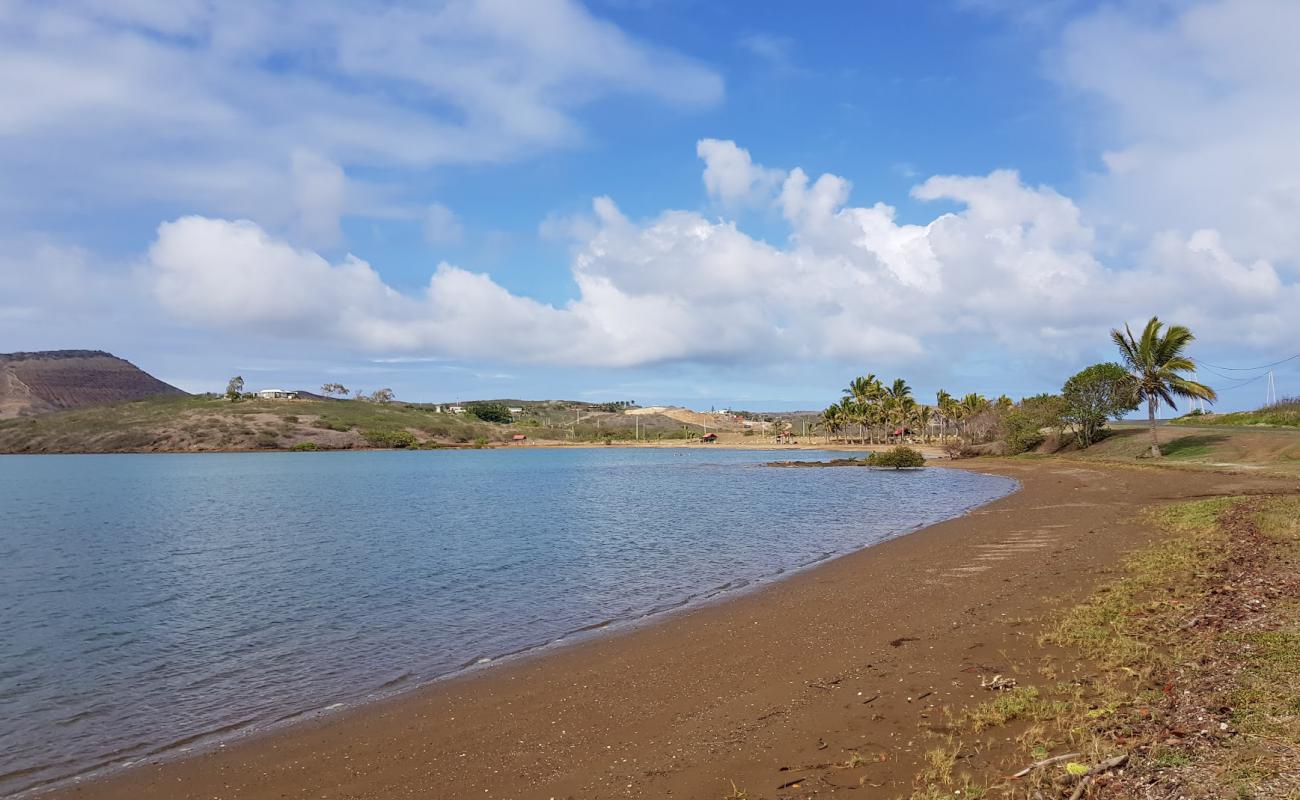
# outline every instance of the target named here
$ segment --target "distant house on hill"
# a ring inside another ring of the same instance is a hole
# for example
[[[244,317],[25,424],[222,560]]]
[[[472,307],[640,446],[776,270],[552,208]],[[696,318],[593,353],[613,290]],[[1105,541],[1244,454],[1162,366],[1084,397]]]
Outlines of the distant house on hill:
[[[279,400],[298,399],[298,393],[279,389],[263,389],[256,392],[257,397],[261,399],[272,400]]]
[[[521,407],[509,407],[508,410],[512,415],[517,415],[523,413],[524,409]]]
[[[716,433],[708,433],[701,436],[701,442],[708,443],[714,443],[717,441],[718,437]]]
[[[511,437],[513,442],[522,442],[526,440],[527,436],[523,434],[515,434]]]
[[[454,414],[463,414],[466,410],[463,406],[459,405],[451,405],[447,407],[447,412]]]

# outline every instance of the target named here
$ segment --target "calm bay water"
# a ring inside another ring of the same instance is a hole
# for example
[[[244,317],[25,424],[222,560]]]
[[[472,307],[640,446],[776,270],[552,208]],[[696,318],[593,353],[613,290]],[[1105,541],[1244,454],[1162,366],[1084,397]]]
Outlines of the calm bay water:
[[[0,457],[0,795],[193,744],[426,681],[482,660],[542,645],[602,623],[632,620],[703,599],[944,519],[1011,491],[1008,479],[946,470],[768,469],[771,453],[717,450],[526,450],[498,451]]]

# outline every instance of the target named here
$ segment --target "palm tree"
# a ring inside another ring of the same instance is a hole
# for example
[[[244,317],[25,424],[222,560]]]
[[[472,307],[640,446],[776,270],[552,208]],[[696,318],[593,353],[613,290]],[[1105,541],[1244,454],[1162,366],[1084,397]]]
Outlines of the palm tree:
[[[873,373],[853,379],[844,391],[845,400],[851,400],[854,405],[852,415],[859,426],[860,437],[865,441],[866,435],[863,426],[867,424],[873,415],[873,406],[879,402],[884,393],[881,382]]]
[[[893,429],[900,425],[905,426],[910,409],[914,402],[912,398],[912,391],[904,379],[899,378],[894,380],[890,386],[885,389],[882,398],[885,409],[885,425],[891,429],[886,431],[886,435],[891,435]]]
[[[829,436],[833,439],[836,433],[841,430],[844,423],[843,409],[838,403],[830,406],[821,413],[820,421],[827,431]]]
[[[946,435],[947,422],[955,422],[957,417],[957,405],[955,399],[948,393],[944,390],[940,389],[937,393],[936,398],[936,407],[939,413],[940,425],[940,440],[943,441]]]
[[[924,405],[918,405],[914,413],[914,419],[918,428],[922,434],[922,441],[928,444],[931,423],[936,418],[936,412],[932,407]]]
[[[963,438],[968,442],[974,442],[975,438],[971,430],[971,424],[977,417],[990,408],[990,403],[987,398],[977,393],[969,393],[962,398],[958,406],[959,418],[963,421],[962,430]]]
[[[1214,402],[1217,394],[1209,387],[1183,377],[1180,373],[1195,370],[1194,362],[1182,353],[1195,338],[1187,326],[1171,325],[1162,333],[1163,323],[1153,316],[1146,325],[1140,337],[1135,337],[1126,323],[1124,330],[1112,329],[1111,338],[1119,349],[1125,365],[1133,377],[1136,400],[1147,401],[1151,442],[1150,456],[1161,457],[1156,425],[1156,417],[1161,401],[1176,409],[1175,396]]]

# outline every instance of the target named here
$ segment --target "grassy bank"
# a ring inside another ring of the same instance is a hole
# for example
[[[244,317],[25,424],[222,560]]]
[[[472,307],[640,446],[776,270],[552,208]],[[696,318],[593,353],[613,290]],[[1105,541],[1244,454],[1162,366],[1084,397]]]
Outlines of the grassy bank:
[[[1276,428],[1255,429],[1240,427],[1202,425],[1196,426],[1185,425],[1180,427],[1164,426],[1158,430],[1163,455],[1159,463],[1165,466],[1262,469],[1282,473],[1300,473],[1300,430]],[[1149,465],[1155,462],[1148,457],[1149,435],[1145,426],[1127,425],[1116,427],[1105,439],[1085,450],[1064,454],[1070,458]]]
[[[1197,414],[1185,416],[1172,420],[1170,424],[1200,426],[1208,425],[1219,426],[1262,426],[1300,428],[1300,400],[1292,399],[1251,411],[1216,414]]]
[[[962,712],[950,712],[948,734],[934,737],[913,800],[961,797],[1074,797],[1162,798],[1185,797],[1300,798],[1300,497],[1277,498],[1214,498],[1151,511],[1150,516],[1170,537],[1128,560],[1120,577],[1048,622],[1036,647],[1036,670],[1022,670],[1018,682],[1008,681],[985,702]]]
[[[0,452],[135,452],[241,450],[347,449],[370,447],[479,446],[508,440],[514,431],[510,427],[485,423],[465,415],[435,414],[432,407],[348,400],[238,401],[200,397],[167,397],[0,421]]]

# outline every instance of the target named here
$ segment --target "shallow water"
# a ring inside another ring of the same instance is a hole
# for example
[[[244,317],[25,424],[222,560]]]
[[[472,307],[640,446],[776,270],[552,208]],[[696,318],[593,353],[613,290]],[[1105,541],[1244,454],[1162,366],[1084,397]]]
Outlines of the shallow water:
[[[0,795],[180,747],[423,682],[479,661],[547,644],[574,632],[679,607],[950,517],[1011,491],[1009,479],[948,470],[772,469],[761,466],[773,453],[698,449],[519,450],[487,451],[0,457]]]

